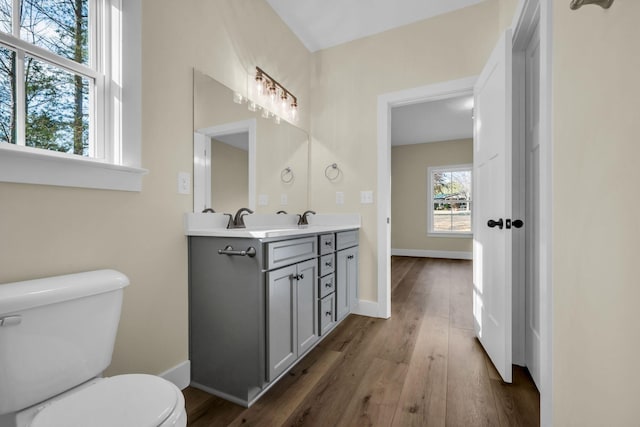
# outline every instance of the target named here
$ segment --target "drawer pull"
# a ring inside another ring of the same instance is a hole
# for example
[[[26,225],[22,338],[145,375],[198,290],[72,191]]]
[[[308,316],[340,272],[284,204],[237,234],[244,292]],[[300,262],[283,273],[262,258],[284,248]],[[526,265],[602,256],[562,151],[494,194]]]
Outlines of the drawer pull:
[[[347,259],[354,259],[354,255],[349,255],[348,254]]]
[[[331,282],[327,282],[325,285],[326,288],[330,288],[332,287],[332,283]]]
[[[291,280],[300,280],[304,279],[304,275],[302,274],[298,274],[300,275],[292,275],[290,276]]]
[[[235,256],[243,256],[254,257],[256,254],[256,250],[254,247],[250,247],[246,250],[242,251],[235,251],[231,245],[227,245],[224,249],[220,249],[218,250],[218,254],[224,255]]]
[[[332,263],[330,262],[325,262],[325,266],[330,267],[332,266]]]
[[[333,242],[331,241],[325,241],[325,245],[331,247],[333,246]]]
[[[331,311],[327,311],[326,313],[325,311],[325,316],[331,316],[332,314],[332,312]]]

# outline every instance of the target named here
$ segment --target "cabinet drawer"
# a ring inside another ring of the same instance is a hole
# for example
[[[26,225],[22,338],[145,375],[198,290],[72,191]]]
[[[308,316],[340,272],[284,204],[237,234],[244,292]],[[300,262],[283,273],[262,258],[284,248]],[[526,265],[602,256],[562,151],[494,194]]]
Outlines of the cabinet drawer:
[[[335,278],[334,274],[329,274],[328,276],[322,277],[318,280],[319,286],[319,292],[320,298],[323,298],[329,294],[335,292]]]
[[[317,255],[317,239],[315,236],[304,238],[280,241],[268,243],[266,255],[267,255],[266,265],[268,270],[292,264],[316,257]]]
[[[321,277],[334,272],[335,266],[335,257],[333,253],[331,254],[325,255],[319,258],[320,265],[319,267],[320,275]]]
[[[335,323],[335,294],[330,294],[324,298],[319,302],[320,306],[320,335],[324,335],[326,333],[331,330]]]
[[[320,255],[322,255],[334,252],[335,248],[335,235],[333,233],[329,234],[319,235],[319,242],[320,248],[319,246]]]
[[[338,250],[358,245],[358,230],[352,230],[354,231],[349,231],[336,233],[336,249]]]

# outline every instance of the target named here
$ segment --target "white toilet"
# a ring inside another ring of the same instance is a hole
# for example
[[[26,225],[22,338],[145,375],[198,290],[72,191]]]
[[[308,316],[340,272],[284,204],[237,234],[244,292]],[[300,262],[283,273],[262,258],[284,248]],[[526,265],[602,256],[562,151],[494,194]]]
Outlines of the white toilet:
[[[126,276],[114,270],[95,271],[0,285],[0,427],[145,427],[186,426],[186,414],[183,395],[175,385],[159,377],[140,374],[121,375],[107,378],[98,377],[110,364],[121,309],[123,290],[130,282]]]

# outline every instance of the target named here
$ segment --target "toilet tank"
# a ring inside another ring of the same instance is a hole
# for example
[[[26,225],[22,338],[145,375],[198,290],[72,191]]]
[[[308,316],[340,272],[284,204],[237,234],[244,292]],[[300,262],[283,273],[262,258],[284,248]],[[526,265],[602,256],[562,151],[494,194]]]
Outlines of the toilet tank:
[[[114,270],[100,270],[0,285],[0,414],[18,411],[54,396],[101,374],[110,365],[121,309],[123,289],[129,284],[128,278],[123,274]]]

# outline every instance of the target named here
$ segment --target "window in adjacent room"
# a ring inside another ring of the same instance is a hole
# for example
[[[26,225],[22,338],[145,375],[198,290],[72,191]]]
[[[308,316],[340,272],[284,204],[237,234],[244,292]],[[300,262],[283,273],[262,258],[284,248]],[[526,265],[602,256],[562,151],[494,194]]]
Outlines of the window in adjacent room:
[[[139,129],[127,130],[127,124],[139,109],[139,96],[133,93],[135,86],[128,86],[128,94],[123,91],[126,81],[136,81],[139,73],[139,34],[128,29],[139,26],[140,0],[0,0],[0,168],[0,181],[130,190],[139,189],[139,176],[145,172],[139,168]],[[131,115],[123,116],[123,110],[131,111]],[[124,35],[132,36],[126,45]],[[133,100],[131,105],[126,105],[125,100]]]
[[[456,165],[452,166],[432,167],[428,168],[428,198],[429,202],[428,217],[428,226],[429,234],[440,235],[452,235],[469,236],[472,232],[471,216],[472,204],[472,165]]]

